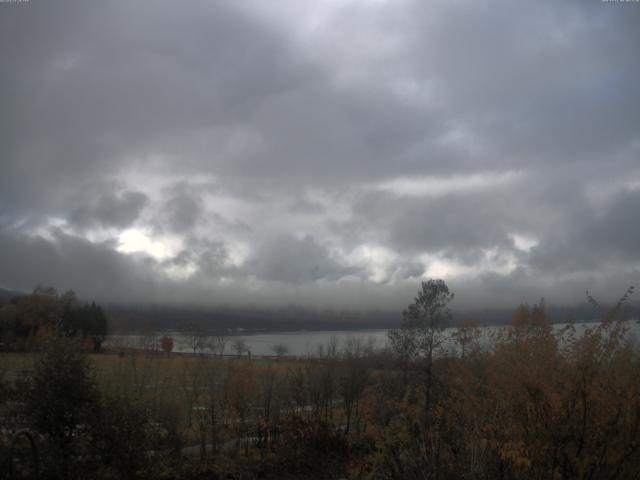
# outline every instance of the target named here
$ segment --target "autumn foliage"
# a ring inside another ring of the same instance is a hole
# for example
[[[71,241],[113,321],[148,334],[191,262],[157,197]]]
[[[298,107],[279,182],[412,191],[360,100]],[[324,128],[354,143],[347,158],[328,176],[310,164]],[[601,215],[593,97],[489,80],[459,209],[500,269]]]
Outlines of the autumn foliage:
[[[17,296],[5,303],[0,302],[0,350],[24,351],[41,349],[54,330],[70,337],[79,337],[87,342],[88,349],[99,351],[107,333],[107,319],[102,307],[93,303],[81,302],[72,290],[60,294],[52,287],[37,286],[30,295]]]
[[[20,401],[20,389],[0,383],[0,417],[15,430],[25,418],[44,437],[59,444],[50,461],[66,457],[69,472],[91,460],[94,470],[91,478],[305,478],[340,478],[376,480],[485,479],[517,480],[636,479],[640,468],[640,352],[621,313],[631,289],[612,310],[602,312],[602,321],[588,325],[553,326],[548,322],[544,301],[516,307],[510,326],[482,328],[469,319],[452,326],[448,304],[453,295],[443,281],[426,282],[411,308],[405,310],[401,327],[391,333],[391,349],[375,349],[372,343],[355,336],[342,344],[332,341],[309,358],[250,359],[246,357],[223,358],[219,355],[162,355],[155,351],[134,350],[120,356],[94,355],[95,367],[88,370],[77,362],[86,355],[68,356],[65,349],[54,349],[59,367],[50,360],[38,363],[27,402]],[[68,421],[69,438],[57,433],[58,422],[46,413],[51,406],[71,404],[72,399],[96,414]],[[63,376],[92,394],[67,399],[72,388],[56,389]],[[50,345],[42,324],[33,339]],[[11,410],[22,404],[29,406],[17,416]],[[77,456],[67,443],[86,450]],[[170,351],[168,336],[161,341],[164,351]]]
[[[161,344],[162,350],[166,353],[170,353],[173,349],[174,343],[172,338],[168,336],[164,336],[161,340]]]
[[[638,442],[640,431],[640,368],[637,349],[626,333],[627,324],[612,314],[580,335],[572,325],[554,331],[545,321],[544,306],[542,302],[532,308],[520,306],[515,313],[513,326],[493,331],[490,349],[476,351],[464,357],[441,358],[434,362],[435,402],[426,412],[417,407],[411,384],[385,417],[391,421],[381,424],[378,418],[378,450],[372,455],[376,467],[370,478],[419,479],[437,478],[570,479],[626,479],[635,478],[640,470],[640,452]]]

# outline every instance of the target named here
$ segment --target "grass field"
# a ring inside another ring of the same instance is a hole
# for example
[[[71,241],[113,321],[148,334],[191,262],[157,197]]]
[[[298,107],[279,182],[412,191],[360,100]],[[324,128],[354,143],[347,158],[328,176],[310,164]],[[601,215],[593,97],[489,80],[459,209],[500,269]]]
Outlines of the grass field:
[[[205,414],[214,401],[220,408],[237,412],[244,409],[247,420],[255,418],[258,412],[264,410],[264,398],[267,393],[275,406],[278,393],[288,389],[284,385],[294,372],[304,368],[305,362],[299,360],[283,358],[242,358],[186,355],[173,353],[169,354],[136,350],[113,353],[88,354],[87,359],[96,385],[102,393],[137,400],[156,411],[169,410],[174,418],[181,437],[190,445],[196,442],[198,417]],[[37,353],[0,353],[0,381],[11,382],[28,379],[32,373],[39,357]]]

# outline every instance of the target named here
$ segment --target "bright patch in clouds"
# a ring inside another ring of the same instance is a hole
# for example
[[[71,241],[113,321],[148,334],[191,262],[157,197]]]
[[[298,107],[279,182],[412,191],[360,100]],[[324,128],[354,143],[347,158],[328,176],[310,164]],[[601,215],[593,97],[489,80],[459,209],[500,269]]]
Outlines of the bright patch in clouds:
[[[539,241],[532,237],[524,235],[518,234],[512,234],[511,236],[513,240],[515,246],[518,250],[525,251],[529,251],[534,247],[538,245]]]
[[[352,253],[351,260],[357,263],[366,265],[369,272],[369,280],[376,282],[383,282],[389,280],[389,270],[394,261],[396,260],[397,256],[394,252],[384,247],[377,245],[361,245]]]
[[[425,279],[431,277],[436,278],[448,278],[458,270],[457,266],[452,262],[439,259],[431,262],[428,266],[423,275]]]
[[[246,261],[249,256],[250,252],[250,247],[245,243],[240,242],[236,241],[227,245],[227,262],[229,266],[240,266]]]
[[[122,253],[145,253],[157,259],[161,259],[169,257],[172,254],[171,249],[161,242],[153,240],[139,229],[129,229],[119,234],[119,245],[117,250]]]
[[[197,268],[194,264],[189,264],[184,266],[172,265],[165,268],[165,273],[171,278],[177,280],[182,280],[186,279],[190,277],[197,272]]]
[[[509,171],[500,173],[483,173],[467,175],[439,176],[405,177],[400,177],[374,185],[371,189],[392,193],[399,196],[443,196],[448,194],[465,193],[490,189],[505,185],[515,181],[521,177],[522,173],[517,171]]]
[[[483,251],[482,257],[472,264],[465,264],[451,259],[445,258],[439,255],[425,254],[421,255],[420,260],[427,266],[423,275],[424,278],[439,278],[450,279],[455,277],[472,276],[480,272],[491,272],[503,275],[506,275],[514,271],[518,266],[517,260],[512,253],[500,251],[498,248],[491,248]]]

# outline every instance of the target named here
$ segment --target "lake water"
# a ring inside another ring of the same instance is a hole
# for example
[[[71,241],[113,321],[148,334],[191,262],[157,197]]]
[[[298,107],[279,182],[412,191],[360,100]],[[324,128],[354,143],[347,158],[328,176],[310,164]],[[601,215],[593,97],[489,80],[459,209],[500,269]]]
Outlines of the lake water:
[[[375,348],[384,348],[387,342],[387,329],[371,329],[367,330],[305,331],[275,332],[263,333],[237,332],[229,333],[224,354],[233,354],[233,343],[239,339],[243,340],[247,348],[253,355],[264,356],[275,355],[273,349],[274,345],[284,345],[288,351],[288,355],[303,356],[315,356],[320,348],[326,349],[331,343],[336,343],[339,349],[351,338],[360,338],[367,342],[371,342]],[[112,335],[108,337],[105,346],[116,348],[120,346],[153,349],[160,349],[160,339],[164,336],[170,336],[174,342],[173,352],[192,353],[192,348],[189,343],[189,339],[180,332],[171,332],[158,332],[152,335]],[[492,332],[505,327],[481,327],[480,342],[487,342]],[[582,334],[586,329],[595,327],[597,323],[590,322],[574,323],[578,335]],[[637,338],[640,338],[640,325],[635,321],[628,322],[629,332]],[[445,337],[450,339],[456,328],[445,329]],[[568,324],[554,324],[553,327],[557,332]]]

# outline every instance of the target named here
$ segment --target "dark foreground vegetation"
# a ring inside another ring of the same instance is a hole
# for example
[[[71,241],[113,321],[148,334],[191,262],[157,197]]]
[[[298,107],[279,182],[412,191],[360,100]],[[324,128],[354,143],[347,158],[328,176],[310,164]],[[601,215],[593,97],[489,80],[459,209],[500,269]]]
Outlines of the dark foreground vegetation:
[[[65,311],[35,321],[48,329],[38,341],[23,341],[23,353],[0,353],[0,478],[8,478],[9,465],[25,478],[34,478],[34,461],[25,435],[9,446],[16,432],[25,429],[31,433],[38,453],[40,478],[69,479],[363,478],[370,479],[635,479],[640,471],[640,353],[621,316],[628,294],[584,335],[571,326],[556,332],[547,324],[544,303],[518,306],[511,327],[493,331],[489,343],[471,321],[459,325],[453,346],[444,339],[443,327],[451,321],[448,305],[452,295],[442,280],[425,282],[414,303],[403,312],[403,327],[390,332],[390,350],[377,352],[363,339],[353,338],[343,345],[329,344],[313,359],[246,360],[200,355],[185,356],[145,350],[93,353],[95,345],[82,330],[58,326]]]
[[[102,307],[93,303],[81,302],[73,291],[69,290],[61,295],[52,287],[37,286],[31,295],[17,295],[9,298],[5,301],[0,300],[0,350],[15,350],[19,351],[36,350],[43,346],[53,330],[70,337],[75,337],[79,339],[95,351],[99,351],[107,333],[107,319]]]

